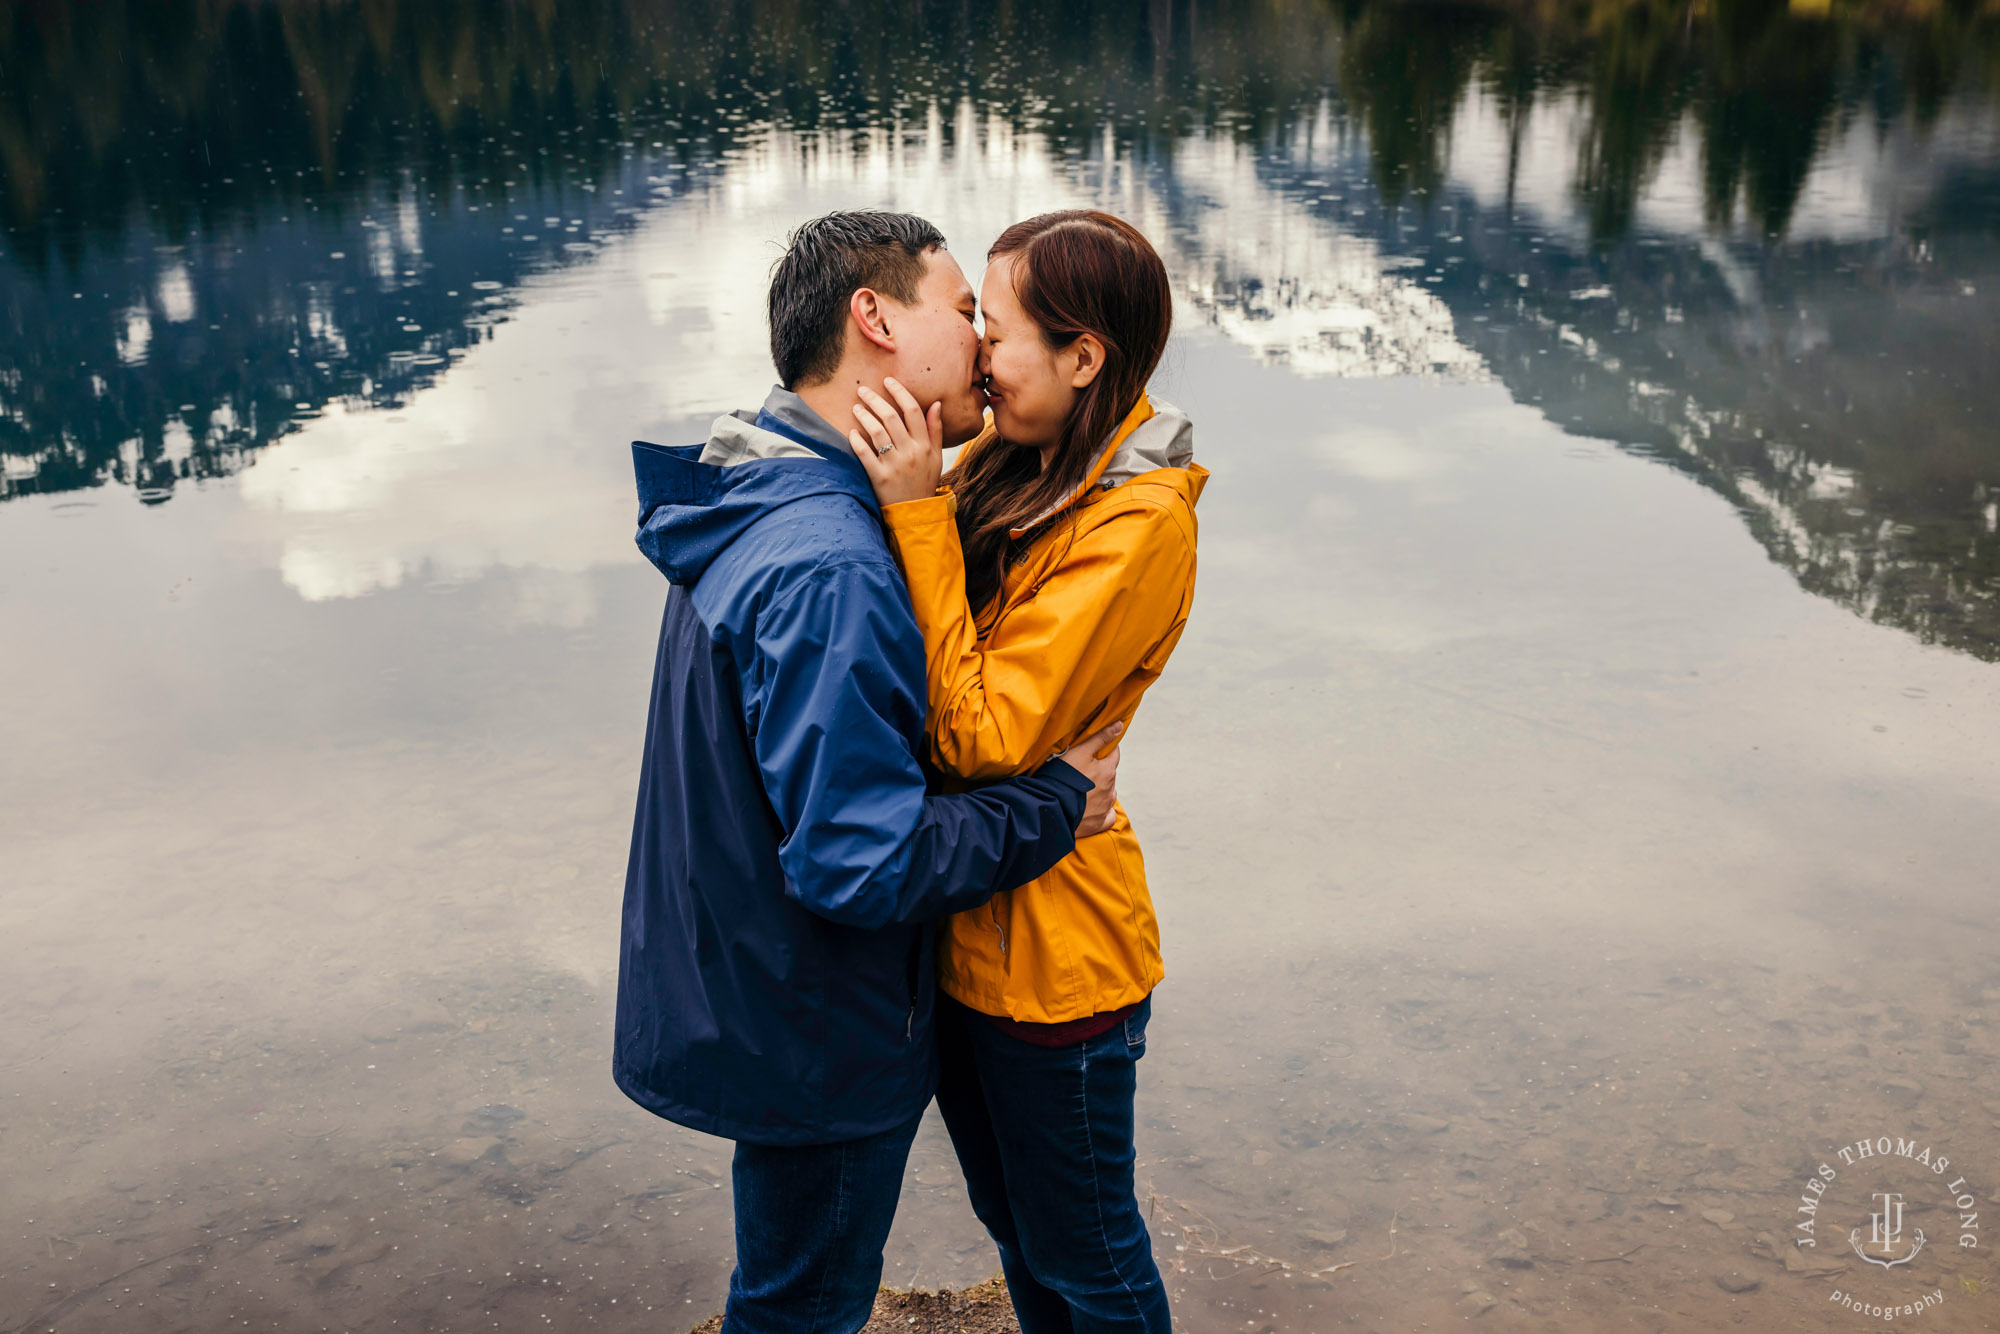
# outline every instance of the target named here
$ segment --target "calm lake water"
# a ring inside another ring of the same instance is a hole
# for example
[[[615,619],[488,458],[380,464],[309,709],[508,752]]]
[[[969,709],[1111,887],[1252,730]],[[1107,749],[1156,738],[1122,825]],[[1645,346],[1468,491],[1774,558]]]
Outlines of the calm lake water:
[[[1444,9],[1383,3],[891,4],[108,1],[0,6],[0,1330],[681,1330],[720,1308],[731,1258],[726,1146],[639,1113],[609,1083],[618,908],[662,582],[633,549],[628,440],[688,441],[768,388],[762,285],[788,227],[830,207],[887,206],[929,215],[970,272],[1006,223],[1055,206],[1109,207],[1155,237],[1177,281],[1178,332],[1156,389],[1191,412],[1210,469],[1196,617],[1129,739],[1120,783],[1146,845],[1169,959],[1141,1084],[1140,1181],[1182,1326],[1195,1331],[1848,1329],[1882,1324],[1845,1303],[1917,1303],[1925,1329],[1997,1328],[1992,1197],[2000,1173],[2000,9],[1819,0]],[[975,1283],[997,1268],[934,1120],[919,1140],[885,1276],[897,1286]],[[1891,1192],[1907,1211],[1894,1245],[1869,1230]]]

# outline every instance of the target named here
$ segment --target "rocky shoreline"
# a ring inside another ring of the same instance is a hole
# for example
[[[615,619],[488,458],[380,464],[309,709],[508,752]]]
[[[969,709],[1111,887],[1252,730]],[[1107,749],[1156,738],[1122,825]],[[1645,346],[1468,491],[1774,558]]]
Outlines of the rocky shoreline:
[[[872,1316],[862,1334],[1020,1334],[1003,1278],[996,1276],[985,1282],[959,1290],[943,1289],[937,1291],[881,1289]],[[694,1328],[689,1334],[719,1334],[723,1318],[718,1314]]]

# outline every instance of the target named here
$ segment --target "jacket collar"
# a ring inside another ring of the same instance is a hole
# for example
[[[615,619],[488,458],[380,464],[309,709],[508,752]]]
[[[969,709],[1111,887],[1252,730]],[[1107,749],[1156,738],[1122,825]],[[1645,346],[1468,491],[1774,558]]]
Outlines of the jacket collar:
[[[775,384],[761,407],[754,412],[740,410],[715,418],[709,439],[701,452],[699,462],[713,466],[729,467],[772,458],[819,459],[849,466],[866,481],[866,472],[859,467],[845,438],[795,394]]]
[[[739,412],[716,417],[709,439],[701,445],[672,448],[634,441],[633,456],[640,505],[638,545],[673,583],[692,584],[726,547],[770,510],[812,495],[846,494],[878,516],[879,506],[867,475],[843,440],[835,450],[833,429],[786,392],[777,388],[758,413]]]
[[[1010,530],[1010,537],[1016,540],[1061,511],[1073,505],[1096,488],[1108,490],[1144,474],[1164,468],[1188,468],[1193,462],[1192,423],[1185,413],[1170,404],[1143,395],[1109,438],[1083,482],[1071,494],[1026,524]],[[997,435],[990,424],[973,445],[984,445]]]
[[[768,430],[774,430],[826,457],[852,462],[853,455],[847,438],[793,392],[775,384],[756,417],[757,423]]]

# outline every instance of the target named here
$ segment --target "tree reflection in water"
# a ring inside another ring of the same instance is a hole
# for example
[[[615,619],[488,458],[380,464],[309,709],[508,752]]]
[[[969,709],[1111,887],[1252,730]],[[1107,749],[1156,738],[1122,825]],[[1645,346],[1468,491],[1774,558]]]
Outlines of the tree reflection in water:
[[[841,135],[879,127],[956,142],[998,124],[1077,166],[1131,163],[1172,223],[1182,294],[1232,336],[1286,353],[1299,373],[1489,373],[1569,427],[1662,458],[1729,496],[1776,559],[1813,591],[1935,642],[1998,658],[2000,395],[1987,371],[2000,340],[1999,12],[1990,4],[1591,3],[1421,7],[1376,1],[1078,6],[1033,0],[982,16],[942,3],[805,5],[714,0],[301,4],[128,0],[89,8],[0,3],[0,319],[0,497],[124,482],[157,502],[183,480],[223,475],[313,414],[403,403],[505,319],[521,281],[539,269],[580,261],[636,219],[699,195],[776,127]],[[1391,355],[1336,356],[1351,332],[1327,324],[1328,248],[1264,242],[1303,221],[1374,266],[1400,263],[1430,296]],[[1200,174],[1219,146],[1247,167],[1254,198],[1223,198]],[[1815,208],[1812,182],[1872,174],[1845,214]]]

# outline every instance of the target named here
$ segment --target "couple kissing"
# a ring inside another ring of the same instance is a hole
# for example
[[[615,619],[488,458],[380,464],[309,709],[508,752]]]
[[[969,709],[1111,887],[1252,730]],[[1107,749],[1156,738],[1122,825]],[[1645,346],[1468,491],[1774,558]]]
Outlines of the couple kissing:
[[[1163,959],[1140,847],[1114,791],[1119,739],[1183,633],[1196,575],[1195,503],[1205,483],[1186,416],[1146,393],[1172,324],[1166,268],[1144,234],[1112,214],[1076,209],[1018,222],[994,243],[976,296],[935,226],[906,213],[837,212],[800,226],[773,272],[767,306],[778,383],[759,410],[718,417],[705,444],[634,447],[641,550],[668,579],[623,909],[613,1076],[626,1095],[664,1119],[732,1140],[736,1257],[722,1326],[726,1334],[853,1334],[869,1320],[911,1141],[934,1096],[1026,1334],[1169,1330],[1168,1303],[1133,1187],[1135,1077]]]

